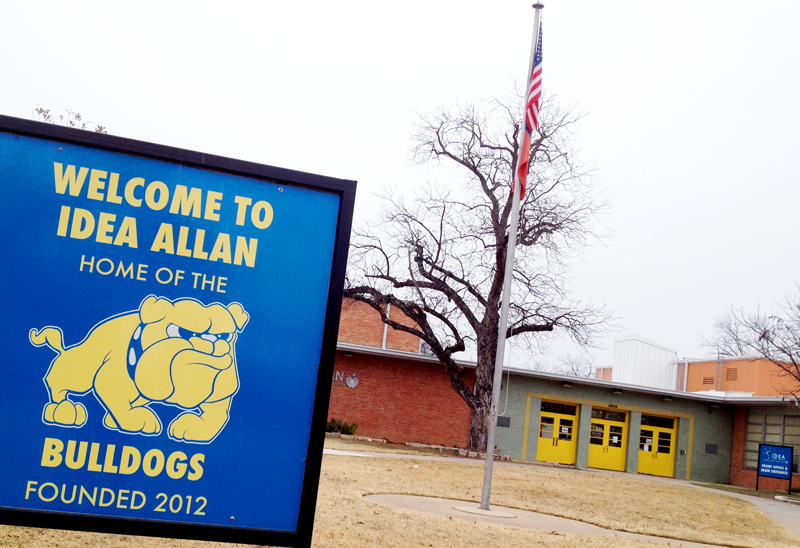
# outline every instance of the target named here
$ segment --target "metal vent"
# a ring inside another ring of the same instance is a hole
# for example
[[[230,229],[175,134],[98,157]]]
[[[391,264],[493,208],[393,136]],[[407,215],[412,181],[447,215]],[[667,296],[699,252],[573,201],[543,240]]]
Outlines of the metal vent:
[[[738,375],[738,368],[728,368],[726,371],[726,381],[737,381]]]
[[[703,377],[703,385],[713,385],[714,383],[714,377]]]

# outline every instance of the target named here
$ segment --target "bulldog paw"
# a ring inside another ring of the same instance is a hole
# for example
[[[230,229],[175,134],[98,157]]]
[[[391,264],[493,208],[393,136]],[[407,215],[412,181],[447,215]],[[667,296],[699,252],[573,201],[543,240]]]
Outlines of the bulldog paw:
[[[87,417],[87,413],[85,407],[79,403],[74,403],[66,399],[58,403],[48,403],[45,407],[43,415],[45,422],[65,426],[74,426],[79,427],[86,423]]]
[[[184,413],[175,419],[169,426],[169,433],[170,437],[176,440],[181,440],[193,442],[207,442],[214,438],[219,431],[219,429],[205,421],[202,417],[192,413]]]
[[[148,408],[144,407],[135,407],[121,414],[115,414],[111,421],[116,422],[119,430],[132,433],[139,433],[147,435],[155,435],[160,433],[162,428],[160,420],[155,413]],[[108,421],[104,420],[104,421],[108,427]]]
[[[104,426],[109,429],[116,430],[120,427],[118,425],[111,414],[107,412],[105,415],[103,420]]]

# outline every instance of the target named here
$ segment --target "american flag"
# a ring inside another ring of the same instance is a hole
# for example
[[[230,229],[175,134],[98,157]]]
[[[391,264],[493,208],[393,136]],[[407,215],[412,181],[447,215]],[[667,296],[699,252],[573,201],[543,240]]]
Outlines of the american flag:
[[[518,164],[517,177],[519,179],[521,187],[521,200],[525,196],[528,167],[532,135],[533,129],[538,128],[539,120],[539,101],[541,96],[542,86],[542,29],[540,23],[538,38],[532,71],[529,84],[525,114],[525,131]]]

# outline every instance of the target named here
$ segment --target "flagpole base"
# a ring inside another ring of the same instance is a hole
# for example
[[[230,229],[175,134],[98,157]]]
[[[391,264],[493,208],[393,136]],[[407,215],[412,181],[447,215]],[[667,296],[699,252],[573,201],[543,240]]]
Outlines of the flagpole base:
[[[467,513],[489,517],[510,519],[518,517],[516,515],[494,509],[485,510],[479,507],[473,506],[459,505],[451,507],[455,510]]]

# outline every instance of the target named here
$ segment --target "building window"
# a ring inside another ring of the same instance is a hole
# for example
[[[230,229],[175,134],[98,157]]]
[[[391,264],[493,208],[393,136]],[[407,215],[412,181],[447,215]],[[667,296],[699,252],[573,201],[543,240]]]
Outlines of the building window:
[[[750,409],[747,422],[744,461],[744,467],[748,469],[757,469],[759,456],[758,452],[760,443],[783,446],[794,446],[792,472],[798,474],[798,462],[800,458],[800,415],[787,415],[783,409],[761,409]]]
[[[627,415],[623,412],[619,412],[595,408],[592,408],[591,414],[592,418],[600,419],[624,423],[626,422]]]
[[[577,406],[573,405],[556,402],[543,401],[541,405],[541,410],[547,412],[568,415],[575,416],[576,414]]]
[[[641,424],[647,426],[651,426],[663,428],[668,429],[674,429],[674,419],[672,418],[654,416],[646,415],[642,415]]]

